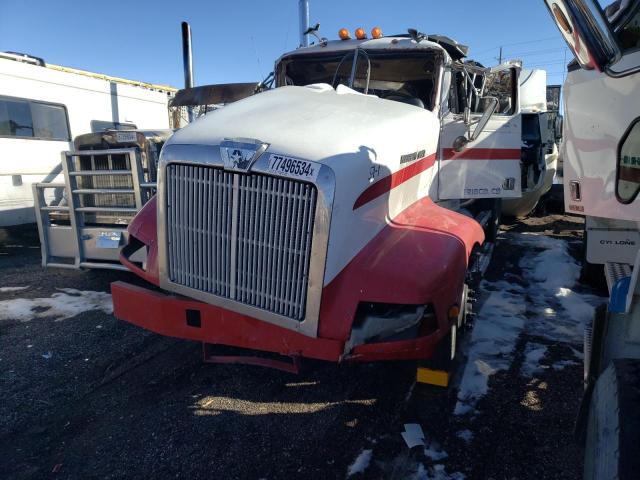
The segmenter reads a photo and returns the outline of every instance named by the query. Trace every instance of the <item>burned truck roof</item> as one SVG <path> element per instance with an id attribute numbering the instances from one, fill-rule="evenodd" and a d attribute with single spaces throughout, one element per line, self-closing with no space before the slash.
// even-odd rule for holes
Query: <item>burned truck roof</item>
<path id="1" fill-rule="evenodd" d="M 411 34 L 399 34 L 375 39 L 362 39 L 332 40 L 322 41 L 307 47 L 302 47 L 282 55 L 278 61 L 283 58 L 292 56 L 334 52 L 345 52 L 357 48 L 361 48 L 375 50 L 405 50 L 409 49 L 418 50 L 438 50 L 446 52 L 452 60 L 461 60 L 467 56 L 469 50 L 467 46 L 463 45 L 448 37 L 441 35 L 421 35 L 417 42 Z"/>

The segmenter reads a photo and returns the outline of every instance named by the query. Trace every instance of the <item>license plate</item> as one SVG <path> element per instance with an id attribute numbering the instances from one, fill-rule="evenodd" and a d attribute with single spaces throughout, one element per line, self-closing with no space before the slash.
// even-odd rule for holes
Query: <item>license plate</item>
<path id="1" fill-rule="evenodd" d="M 272 173 L 287 177 L 312 181 L 315 181 L 318 175 L 321 165 L 318 163 L 289 157 L 275 154 L 271 154 L 269 158 L 269 163 L 268 170 Z"/>
<path id="2" fill-rule="evenodd" d="M 112 231 L 108 232 L 100 232 L 98 236 L 96 244 L 98 248 L 111 249 L 115 249 L 119 248 L 122 236 L 122 232 Z"/>
<path id="3" fill-rule="evenodd" d="M 118 143 L 133 143 L 137 142 L 137 136 L 136 132 L 124 131 L 119 131 L 117 132 L 116 133 L 116 139 Z"/>

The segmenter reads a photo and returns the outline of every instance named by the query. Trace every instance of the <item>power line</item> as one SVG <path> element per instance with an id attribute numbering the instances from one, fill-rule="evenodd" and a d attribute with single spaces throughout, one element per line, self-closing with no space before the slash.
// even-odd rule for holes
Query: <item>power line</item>
<path id="1" fill-rule="evenodd" d="M 544 62 L 538 63 L 534 63 L 528 64 L 530 63 L 525 63 L 524 66 L 525 68 L 534 67 L 539 67 L 543 66 L 550 65 L 567 64 L 564 60 L 557 60 L 559 61 Z"/>
<path id="2" fill-rule="evenodd" d="M 510 56 L 533 55 L 539 55 L 554 52 L 563 52 L 565 48 L 551 48 L 549 49 L 537 50 L 527 51 L 521 52 L 509 53 Z"/>
<path id="3" fill-rule="evenodd" d="M 544 41 L 548 41 L 554 39 L 558 39 L 558 36 L 554 36 L 552 37 L 548 37 L 520 42 L 516 42 L 499 45 L 493 47 L 488 49 L 477 52 L 474 52 L 474 55 L 480 54 L 494 50 L 495 50 L 501 47 L 505 47 L 509 46 L 520 45 L 535 43 Z"/>
<path id="4" fill-rule="evenodd" d="M 503 58 L 514 59 L 523 58 L 527 56 L 531 56 L 533 57 L 543 55 L 548 55 L 555 52 L 550 52 L 544 53 L 524 55 L 524 53 L 518 54 L 503 53 Z M 496 57 L 484 56 L 482 57 L 473 57 L 479 61 L 488 60 L 492 61 L 496 59 Z M 562 53 L 562 50 L 558 50 L 557 53 Z M 541 61 L 541 59 L 537 61 Z"/>
<path id="5" fill-rule="evenodd" d="M 510 55 L 506 55 L 502 54 L 504 59 L 518 59 L 527 61 L 527 60 L 533 63 L 539 64 L 543 64 L 559 62 L 563 62 L 565 57 L 561 55 L 557 55 L 551 56 L 544 58 L 540 58 L 518 57 Z M 480 61 L 484 59 L 487 60 L 494 60 L 490 57 L 484 57 L 479 59 L 475 59 Z"/>

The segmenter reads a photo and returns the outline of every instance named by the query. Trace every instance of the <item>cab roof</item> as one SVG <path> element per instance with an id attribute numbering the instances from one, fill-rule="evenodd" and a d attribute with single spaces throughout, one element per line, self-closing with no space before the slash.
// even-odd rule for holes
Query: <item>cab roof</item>
<path id="1" fill-rule="evenodd" d="M 307 47 L 302 47 L 284 54 L 281 58 L 293 56 L 322 53 L 337 52 L 346 52 L 359 47 L 369 50 L 437 50 L 445 52 L 454 60 L 460 60 L 467 56 L 468 50 L 467 46 L 457 43 L 456 41 L 445 36 L 437 35 L 425 35 L 421 41 L 417 42 L 407 34 L 386 36 L 378 39 L 367 39 L 359 40 L 355 39 L 341 40 L 331 40 L 324 42 L 317 43 Z"/>

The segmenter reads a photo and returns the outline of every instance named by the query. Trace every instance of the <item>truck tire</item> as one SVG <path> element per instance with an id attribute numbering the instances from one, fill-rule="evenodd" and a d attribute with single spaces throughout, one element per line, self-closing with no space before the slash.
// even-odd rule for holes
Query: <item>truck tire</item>
<path id="1" fill-rule="evenodd" d="M 590 403 L 585 450 L 584 480 L 626 480 L 637 479 L 640 471 L 640 361 L 624 359 L 613 361 L 602 373 L 597 380 Z"/>
<path id="2" fill-rule="evenodd" d="M 486 201 L 491 202 L 490 206 L 492 214 L 490 219 L 485 230 L 485 240 L 489 242 L 495 243 L 497 238 L 502 217 L 502 199 L 497 199 L 493 200 L 488 200 Z"/>

